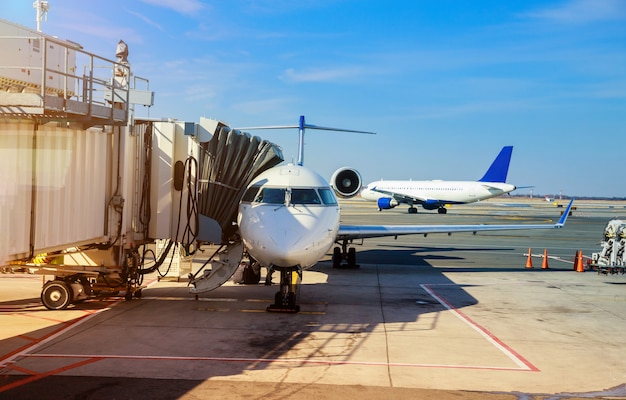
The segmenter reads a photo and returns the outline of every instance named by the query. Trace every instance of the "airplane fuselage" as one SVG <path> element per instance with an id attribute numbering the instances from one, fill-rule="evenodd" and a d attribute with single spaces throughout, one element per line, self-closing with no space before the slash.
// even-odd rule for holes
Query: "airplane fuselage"
<path id="1" fill-rule="evenodd" d="M 377 181 L 371 183 L 361 191 L 361 197 L 367 200 L 371 200 L 376 201 L 381 198 L 388 197 L 392 197 L 388 192 L 391 192 L 402 197 L 437 201 L 443 204 L 458 204 L 475 202 L 504 194 L 515 190 L 515 186 L 511 184 L 495 182 L 448 181 L 391 181 Z M 416 205 L 421 202 L 415 201 Z"/>

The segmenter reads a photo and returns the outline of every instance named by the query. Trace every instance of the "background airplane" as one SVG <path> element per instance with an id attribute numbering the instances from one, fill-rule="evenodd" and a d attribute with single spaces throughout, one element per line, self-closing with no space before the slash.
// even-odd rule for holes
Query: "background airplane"
<path id="1" fill-rule="evenodd" d="M 296 296 L 298 283 L 301 279 L 303 270 L 312 266 L 322 259 L 335 242 L 339 245 L 333 251 L 333 267 L 339 267 L 344 259 L 352 267 L 356 266 L 356 253 L 353 247 L 347 248 L 353 239 L 359 239 L 416 234 L 489 231 L 500 230 L 547 229 L 563 227 L 573 200 L 556 224 L 478 225 L 374 225 L 364 226 L 340 224 L 340 207 L 334 192 L 343 197 L 352 197 L 359 193 L 361 185 L 361 175 L 355 170 L 347 167 L 338 169 L 331 178 L 332 185 L 314 171 L 301 165 L 286 164 L 273 167 L 255 177 L 246 189 L 239 206 L 237 222 L 240 237 L 251 260 L 267 268 L 269 278 L 274 270 L 280 271 L 280 288 L 275 297 L 275 302 L 268 307 L 268 311 L 299 312 Z M 193 286 L 191 293 L 202 292 L 201 277 L 190 281 Z M 302 116 L 299 125 L 301 150 L 306 125 Z M 344 129 L 322 128 L 327 130 L 350 131 Z"/>
<path id="2" fill-rule="evenodd" d="M 477 181 L 454 181 L 432 180 L 423 181 L 403 180 L 376 181 L 369 184 L 361 191 L 361 197 L 366 200 L 377 201 L 379 210 L 394 208 L 403 202 L 409 205 L 408 213 L 417 213 L 417 208 L 413 206 L 420 203 L 424 209 L 431 210 L 437 209 L 440 214 L 447 213 L 446 204 L 462 204 L 475 202 L 508 193 L 516 189 L 515 185 L 506 182 L 513 146 L 504 146 L 483 177 Z"/>

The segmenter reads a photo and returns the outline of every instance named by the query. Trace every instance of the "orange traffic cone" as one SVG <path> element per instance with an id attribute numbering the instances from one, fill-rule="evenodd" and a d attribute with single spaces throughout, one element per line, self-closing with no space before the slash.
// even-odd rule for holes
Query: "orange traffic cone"
<path id="1" fill-rule="evenodd" d="M 528 256 L 526 264 L 526 268 L 528 269 L 532 269 L 533 268 L 532 259 L 531 248 L 529 248 L 528 251 Z"/>
<path id="2" fill-rule="evenodd" d="M 585 272 L 584 266 L 583 263 L 583 255 L 582 251 L 579 251 L 579 255 L 576 266 L 576 272 Z"/>
<path id="3" fill-rule="evenodd" d="M 549 269 L 548 260 L 547 249 L 544 249 L 542 265 L 541 269 Z"/>
<path id="4" fill-rule="evenodd" d="M 575 272 L 577 268 L 577 264 L 579 259 L 579 253 L 580 252 L 576 251 L 573 264 L 573 269 Z"/>

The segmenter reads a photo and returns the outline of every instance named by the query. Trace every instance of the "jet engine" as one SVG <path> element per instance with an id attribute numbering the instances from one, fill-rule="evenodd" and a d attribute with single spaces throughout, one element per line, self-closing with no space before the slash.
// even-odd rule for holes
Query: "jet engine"
<path id="1" fill-rule="evenodd" d="M 383 197 L 379 198 L 377 203 L 379 210 L 387 209 L 391 209 L 395 207 L 399 204 L 395 199 L 388 197 Z"/>
<path id="2" fill-rule="evenodd" d="M 426 200 L 422 205 L 423 208 L 427 210 L 432 210 L 439 209 L 442 205 L 440 201 L 434 200 Z"/>
<path id="3" fill-rule="evenodd" d="M 337 195 L 343 198 L 350 198 L 358 194 L 362 186 L 362 179 L 358 171 L 350 167 L 342 167 L 335 171 L 332 176 L 330 182 L 331 186 Z"/>

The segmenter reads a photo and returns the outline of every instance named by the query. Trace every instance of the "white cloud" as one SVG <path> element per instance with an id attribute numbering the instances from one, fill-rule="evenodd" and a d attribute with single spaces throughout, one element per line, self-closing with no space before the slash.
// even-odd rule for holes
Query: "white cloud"
<path id="1" fill-rule="evenodd" d="M 129 13 L 135 16 L 145 22 L 145 23 L 154 27 L 161 31 L 164 31 L 163 27 L 149 18 L 143 14 L 136 12 L 128 10 L 126 11 Z"/>
<path id="2" fill-rule="evenodd" d="M 205 8 L 201 1 L 197 0 L 141 0 L 142 2 L 156 6 L 161 7 L 168 8 L 173 10 L 181 14 L 186 14 L 188 15 L 196 13 Z"/>
<path id="3" fill-rule="evenodd" d="M 345 67 L 313 68 L 303 71 L 298 71 L 292 68 L 290 68 L 284 71 L 280 78 L 284 81 L 292 83 L 313 82 L 343 82 L 345 81 L 367 73 L 366 71 L 361 68 L 352 66 L 347 66 Z"/>
<path id="4" fill-rule="evenodd" d="M 561 23 L 586 23 L 611 20 L 619 20 L 626 19 L 626 1 L 620 0 L 571 0 L 557 7 L 540 9 L 535 11 L 523 14 L 527 17 L 554 21 Z"/>

